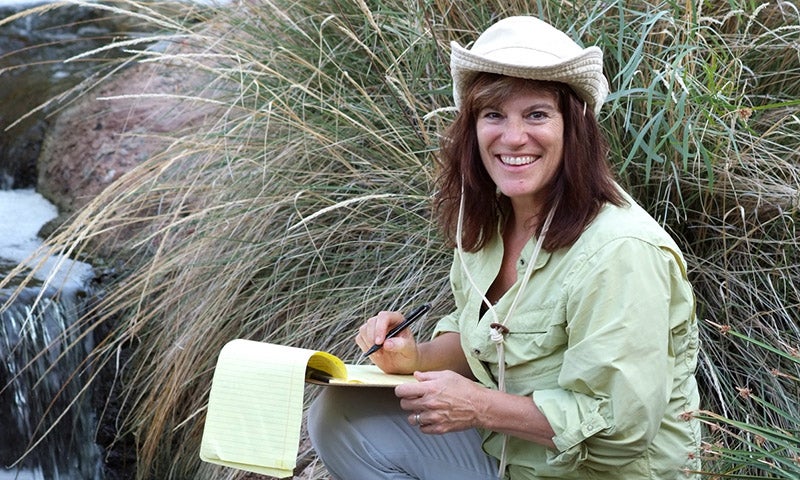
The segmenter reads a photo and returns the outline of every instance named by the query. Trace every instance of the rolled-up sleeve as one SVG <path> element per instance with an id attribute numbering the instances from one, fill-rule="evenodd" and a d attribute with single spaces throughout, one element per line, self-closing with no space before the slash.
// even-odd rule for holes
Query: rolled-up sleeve
<path id="1" fill-rule="evenodd" d="M 455 310 L 449 314 L 441 318 L 436 324 L 432 337 L 435 337 L 442 333 L 449 332 L 460 332 L 459 320 L 466 301 L 466 295 L 463 288 L 463 283 L 461 280 L 461 266 L 458 255 L 455 255 L 455 259 L 451 265 L 450 276 L 450 283 L 451 291 L 453 295 L 455 304 Z"/>
<path id="2" fill-rule="evenodd" d="M 558 378 L 558 388 L 538 390 L 533 393 L 534 402 L 547 418 L 556 434 L 553 440 L 558 449 L 547 458 L 550 465 L 570 470 L 582 466 L 603 471 L 623 465 L 644 454 L 658 430 L 669 401 L 674 364 L 670 348 L 670 314 L 675 276 L 682 277 L 682 267 L 670 249 L 631 238 L 612 240 L 592 255 L 571 275 L 565 288 L 568 343 Z"/>

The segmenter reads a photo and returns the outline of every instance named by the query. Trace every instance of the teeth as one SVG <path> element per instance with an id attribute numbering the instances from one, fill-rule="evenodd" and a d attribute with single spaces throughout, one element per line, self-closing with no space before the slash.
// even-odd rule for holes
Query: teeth
<path id="1" fill-rule="evenodd" d="M 532 163 L 536 160 L 536 157 L 530 156 L 522 156 L 518 157 L 510 156 L 500 156 L 501 161 L 506 164 L 515 166 L 524 165 Z"/>

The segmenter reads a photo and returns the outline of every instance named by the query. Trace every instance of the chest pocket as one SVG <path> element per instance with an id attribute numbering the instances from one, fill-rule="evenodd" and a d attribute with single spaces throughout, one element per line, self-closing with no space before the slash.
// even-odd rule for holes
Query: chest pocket
<path id="1" fill-rule="evenodd" d="M 508 323 L 509 331 L 505 338 L 506 384 L 509 391 L 514 390 L 521 394 L 527 394 L 534 388 L 550 388 L 556 386 L 558 374 L 563 362 L 563 356 L 568 344 L 567 326 L 563 310 L 555 306 L 545 308 L 525 309 Z"/>

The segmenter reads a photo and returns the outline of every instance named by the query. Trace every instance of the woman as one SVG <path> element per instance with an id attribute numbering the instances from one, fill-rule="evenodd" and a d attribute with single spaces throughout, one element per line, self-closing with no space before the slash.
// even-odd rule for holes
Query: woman
<path id="1" fill-rule="evenodd" d="M 454 43 L 451 62 L 458 116 L 444 136 L 436 206 L 442 226 L 457 248 L 450 278 L 457 310 L 439 321 L 431 341 L 417 343 L 410 332 L 385 340 L 386 331 L 403 319 L 399 312 L 381 312 L 360 327 L 356 341 L 362 349 L 384 344 L 370 359 L 388 373 L 413 373 L 420 382 L 398 386 L 394 391 L 327 388 L 310 409 L 309 429 L 314 446 L 333 477 L 341 479 L 615 479 L 689 479 L 698 468 L 699 422 L 690 415 L 699 405 L 694 375 L 698 344 L 693 295 L 680 250 L 663 229 L 614 183 L 606 157 L 607 147 L 595 118 L 608 92 L 599 48 L 582 48 L 550 25 L 531 17 L 510 17 L 485 30 L 469 51 Z"/>

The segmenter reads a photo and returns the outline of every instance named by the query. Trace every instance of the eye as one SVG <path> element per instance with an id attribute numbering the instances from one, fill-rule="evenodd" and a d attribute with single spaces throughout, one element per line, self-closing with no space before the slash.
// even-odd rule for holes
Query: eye
<path id="1" fill-rule="evenodd" d="M 545 119 L 549 116 L 548 115 L 545 111 L 537 110 L 536 111 L 532 111 L 527 114 L 527 117 L 533 120 L 540 120 Z"/>
<path id="2" fill-rule="evenodd" d="M 502 118 L 503 116 L 498 110 L 492 109 L 487 108 L 480 111 L 479 117 L 485 119 L 489 120 L 498 119 Z"/>

